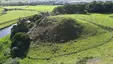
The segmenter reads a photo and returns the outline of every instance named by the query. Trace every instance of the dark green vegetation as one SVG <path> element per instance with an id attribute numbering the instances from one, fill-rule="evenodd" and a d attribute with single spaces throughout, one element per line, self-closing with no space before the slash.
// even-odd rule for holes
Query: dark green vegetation
<path id="1" fill-rule="evenodd" d="M 11 54 L 12 58 L 18 57 L 22 57 L 21 58 L 26 56 L 27 53 L 30 45 L 30 40 L 29 36 L 25 33 L 16 33 L 14 37 L 12 39 L 11 50 Z"/>
<path id="2" fill-rule="evenodd" d="M 11 30 L 11 39 L 16 33 L 21 32 L 28 32 L 29 29 L 27 25 L 29 24 L 26 22 L 28 20 L 20 19 L 18 23 L 17 24 L 16 26 L 15 24 Z"/>
<path id="3" fill-rule="evenodd" d="M 53 11 L 53 13 L 58 14 L 73 14 L 78 13 L 82 14 L 83 13 L 88 14 L 88 12 L 91 13 L 112 13 L 113 11 L 113 2 L 107 1 L 109 2 L 103 2 L 99 1 L 99 2 L 94 1 L 94 2 L 83 4 L 72 4 L 74 5 L 71 4 L 58 7 L 56 7 Z"/>

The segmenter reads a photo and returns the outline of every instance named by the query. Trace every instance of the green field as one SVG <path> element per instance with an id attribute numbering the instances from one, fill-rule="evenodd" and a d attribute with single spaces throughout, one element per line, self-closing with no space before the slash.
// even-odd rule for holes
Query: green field
<path id="1" fill-rule="evenodd" d="M 39 6 L 4 6 L 4 7 L 0 8 L 1 13 L 3 9 L 2 8 L 9 8 L 10 9 L 11 8 L 12 9 L 12 8 L 21 8 L 21 9 L 26 9 L 26 10 L 12 10 L 12 11 L 9 11 L 5 14 L 1 16 L 0 16 L 0 29 L 1 29 L 12 24 L 16 23 L 17 21 L 10 21 L 11 20 L 17 19 L 22 17 L 30 16 L 35 14 L 38 14 L 39 12 L 47 12 L 48 11 L 48 12 L 51 12 L 56 6 L 53 6 L 53 5 L 39 5 Z M 29 10 L 36 10 L 36 11 L 29 11 Z M 10 21 L 10 22 L 9 22 Z"/>
<path id="2" fill-rule="evenodd" d="M 4 63 L 9 64 L 15 60 L 16 60 L 22 64 L 76 64 L 76 62 L 85 57 L 92 57 L 97 59 L 98 60 L 89 59 L 92 60 L 91 63 L 100 64 L 112 64 L 113 62 L 113 32 L 111 30 L 113 27 L 113 21 L 112 23 L 113 18 L 113 14 L 100 14 L 92 13 L 91 15 L 81 14 L 69 14 L 53 16 L 47 17 L 50 19 L 54 19 L 60 21 L 59 19 L 64 18 L 69 18 L 69 17 L 74 19 L 77 20 L 77 23 L 81 24 L 84 28 L 81 35 L 78 39 L 69 41 L 70 42 L 64 43 L 59 43 L 45 42 L 47 43 L 39 42 L 38 44 L 33 42 L 31 44 L 27 57 L 23 59 L 19 59 L 19 58 L 14 59 L 8 58 L 9 54 L 8 52 L 9 52 L 10 43 L 9 36 L 3 37 L 5 38 L 0 39 L 0 47 L 3 49 L 0 49 L 1 53 L 0 54 L 0 61 L 2 62 L 6 62 Z M 16 18 L 28 16 L 36 14 L 36 12 L 16 10 L 17 11 L 8 11 L 6 15 L 0 16 L 0 23 L 3 23 L 9 20 L 16 19 Z M 31 9 L 39 11 L 47 11 L 51 12 L 55 6 L 46 6 L 40 5 L 42 6 L 24 6 L 20 7 L 21 8 L 23 7 L 25 9 Z M 9 22 L 5 24 L 1 24 L 0 27 L 2 27 L 6 26 L 11 23 Z M 7 8 L 14 8 L 16 7 L 14 6 L 10 7 Z M 19 7 L 20 6 L 16 6 L 18 9 Z M 87 60 L 87 64 L 89 63 Z M 12 21 L 11 24 L 13 23 Z M 15 20 L 14 22 L 16 22 Z M 4 43 L 5 41 L 5 45 Z M 6 53 L 6 57 L 5 55 Z"/>
<path id="3" fill-rule="evenodd" d="M 2 13 L 3 9 L 1 7 L 0 9 L 0 13 Z"/>
<path id="4" fill-rule="evenodd" d="M 7 14 L 5 14 L 1 16 L 0 17 L 0 28 L 2 28 L 6 26 L 8 26 L 17 22 L 18 21 L 13 19 L 17 19 L 23 17 L 30 16 L 36 14 L 38 14 L 38 12 L 31 11 L 27 11 L 15 10 L 17 11 L 13 10 L 15 11 L 8 11 Z M 14 20 L 15 21 L 10 21 L 10 20 Z"/>
<path id="5" fill-rule="evenodd" d="M 60 5 L 38 5 L 36 6 L 6 6 L 3 8 L 18 8 L 25 9 L 36 10 L 40 12 L 50 12 L 56 7 Z"/>

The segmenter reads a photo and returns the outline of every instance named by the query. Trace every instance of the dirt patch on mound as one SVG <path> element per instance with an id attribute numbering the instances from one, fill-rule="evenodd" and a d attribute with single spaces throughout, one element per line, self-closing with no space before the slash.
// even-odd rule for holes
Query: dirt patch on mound
<path id="1" fill-rule="evenodd" d="M 46 18 L 44 20 L 43 18 L 40 22 L 39 20 L 36 25 L 31 29 L 29 33 L 30 33 L 30 38 L 34 41 L 40 41 L 38 40 L 42 41 L 57 42 L 67 42 L 67 41 L 75 39 L 79 37 L 82 31 L 83 27 L 79 24 L 76 22 L 77 21 L 71 18 L 54 18 L 50 19 Z"/>

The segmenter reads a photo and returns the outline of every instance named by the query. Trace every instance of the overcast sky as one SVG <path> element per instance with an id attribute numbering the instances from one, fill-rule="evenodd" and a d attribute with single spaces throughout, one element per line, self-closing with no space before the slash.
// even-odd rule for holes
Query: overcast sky
<path id="1" fill-rule="evenodd" d="M 55 0 L 58 1 L 68 1 L 79 2 L 83 1 L 86 2 L 97 1 L 113 1 L 111 0 Z M 40 1 L 52 1 L 50 0 L 37 0 Z M 36 0 L 31 0 L 34 1 L 38 1 Z"/>
<path id="2" fill-rule="evenodd" d="M 111 0 L 70 0 L 72 1 L 76 1 L 74 2 L 79 1 L 89 2 L 94 1 L 113 1 Z"/>
<path id="3" fill-rule="evenodd" d="M 26 2 L 26 1 L 30 2 L 43 1 L 60 1 L 73 2 L 85 2 L 98 1 L 113 1 L 113 0 L 1 0 L 7 2 L 9 1 L 16 2 L 22 1 L 20 2 Z"/>

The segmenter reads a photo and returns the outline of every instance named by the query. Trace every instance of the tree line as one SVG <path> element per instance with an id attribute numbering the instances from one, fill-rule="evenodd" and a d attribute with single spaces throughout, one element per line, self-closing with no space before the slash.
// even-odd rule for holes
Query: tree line
<path id="1" fill-rule="evenodd" d="M 62 6 L 56 7 L 53 11 L 53 13 L 58 14 L 68 14 L 81 13 L 112 13 L 113 11 L 113 2 L 109 1 L 104 2 L 100 1 L 93 1 L 93 2 L 81 4 L 80 3 L 78 4 L 66 4 Z"/>

